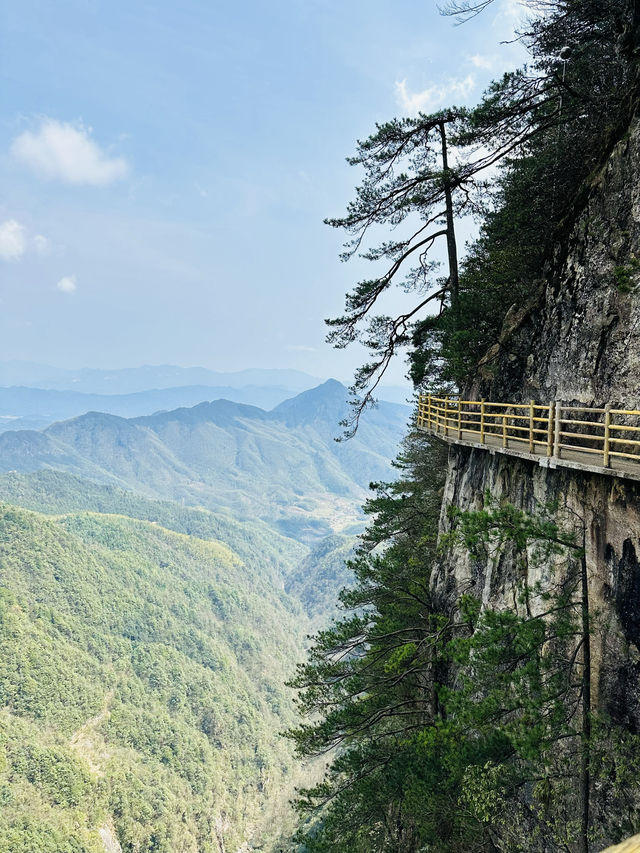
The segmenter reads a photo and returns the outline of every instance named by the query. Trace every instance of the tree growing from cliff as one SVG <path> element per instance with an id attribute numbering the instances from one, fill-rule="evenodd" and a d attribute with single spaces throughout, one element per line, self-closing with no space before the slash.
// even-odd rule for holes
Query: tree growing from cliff
<path id="1" fill-rule="evenodd" d="M 366 510 L 374 517 L 352 566 L 357 580 L 355 586 L 341 594 L 343 605 L 353 611 L 317 637 L 306 664 L 300 666 L 292 685 L 300 691 L 300 709 L 313 718 L 291 733 L 300 755 L 331 754 L 332 762 L 321 784 L 300 792 L 299 809 L 312 817 L 322 810 L 322 826 L 312 824 L 301 833 L 307 850 L 348 850 L 352 853 L 369 853 L 376 850 L 414 851 L 418 831 L 407 783 L 414 771 L 419 774 L 420 758 L 417 739 L 438 713 L 431 669 L 438 666 L 438 646 L 444 643 L 450 623 L 433 603 L 428 581 L 436 549 L 437 526 L 444 461 L 441 446 L 415 434 L 397 463 L 401 477 L 395 483 L 379 484 Z M 441 817 L 434 800 L 428 803 L 421 822 L 436 828 Z M 446 790 L 442 788 L 441 804 L 446 805 Z"/>
<path id="2" fill-rule="evenodd" d="M 342 595 L 343 604 L 356 612 L 318 636 L 307 664 L 300 667 L 294 684 L 300 691 L 300 709 L 313 718 L 292 733 L 300 755 L 331 755 L 329 769 L 321 783 L 300 793 L 299 809 L 309 819 L 300 837 L 308 851 L 415 853 L 432 847 L 441 853 L 506 849 L 545 850 L 551 845 L 588 851 L 591 837 L 600 830 L 603 840 L 633 828 L 637 815 L 624 816 L 638 788 L 639 753 L 634 739 L 596 715 L 591 707 L 591 619 L 580 530 L 560 529 L 551 506 L 534 515 L 488 500 L 483 511 L 452 514 L 452 532 L 441 540 L 440 549 L 464 546 L 480 564 L 508 553 L 510 562 L 544 573 L 543 583 L 532 586 L 516 581 L 513 609 L 482 608 L 467 588 L 456 602 L 454 592 L 432 582 L 440 557 L 434 541 L 437 515 L 433 493 L 433 450 L 414 444 L 403 465 L 404 476 L 396 486 L 382 486 L 368 508 L 376 515 L 365 548 L 354 565 L 357 585 Z"/>
<path id="3" fill-rule="evenodd" d="M 362 143 L 349 163 L 364 167 L 365 177 L 345 217 L 328 220 L 329 224 L 347 229 L 352 236 L 343 258 L 363 250 L 363 257 L 385 266 L 373 278 L 360 282 L 347 296 L 345 314 L 330 321 L 329 341 L 340 348 L 360 340 L 372 356 L 356 373 L 353 388 L 353 429 L 394 356 L 404 348 L 408 349 L 413 382 L 417 385 L 450 383 L 463 387 L 483 353 L 498 340 L 503 318 L 511 305 L 528 299 L 538 288 L 542 269 L 554 261 L 554 247 L 584 201 L 585 181 L 627 127 L 638 99 L 638 4 L 629 0 L 530 0 L 527 4 L 536 15 L 524 23 L 520 38 L 531 54 L 531 64 L 507 74 L 492 84 L 474 109 L 451 108 L 435 115 L 389 121 Z M 481 216 L 481 235 L 461 262 L 455 235 L 456 219 L 472 213 Z M 416 294 L 403 311 L 391 315 L 377 312 L 383 296 L 395 285 Z M 462 2 L 451 5 L 449 12 L 465 19 L 480 13 L 491 2 Z M 447 243 L 447 275 L 438 278 L 432 250 L 440 238 Z M 392 238 L 367 249 L 363 241 L 382 227 L 393 231 Z M 481 180 L 489 166 L 500 166 L 489 188 Z"/>
<path id="4" fill-rule="evenodd" d="M 360 256 L 383 267 L 373 278 L 361 281 L 346 298 L 345 314 L 325 322 L 332 328 L 328 340 L 340 349 L 357 340 L 365 344 L 374 358 L 358 370 L 352 391 L 363 398 L 355 408 L 354 428 L 362 410 L 369 402 L 398 348 L 406 344 L 411 324 L 435 301 L 448 299 L 454 311 L 459 292 L 458 251 L 456 236 L 456 219 L 473 211 L 476 165 L 451 159 L 450 146 L 463 121 L 464 111 L 453 108 L 440 113 L 391 121 L 377 127 L 375 133 L 358 143 L 356 155 L 347 159 L 350 164 L 364 167 L 365 177 L 344 217 L 326 219 L 327 224 L 344 229 L 351 235 L 341 259 L 346 260 L 363 250 Z M 384 294 L 395 284 L 418 295 L 417 301 L 405 312 L 394 317 L 375 313 Z M 392 227 L 400 235 L 365 250 L 364 242 L 379 226 Z M 433 280 L 438 265 L 433 259 L 433 249 L 441 239 L 446 243 L 447 276 Z"/>
<path id="5" fill-rule="evenodd" d="M 519 786 L 529 786 L 542 841 L 550 833 L 555 843 L 587 853 L 597 841 L 616 841 L 639 830 L 640 820 L 636 800 L 640 791 L 640 738 L 610 720 L 593 702 L 592 639 L 601 630 L 590 597 L 590 582 L 586 554 L 586 517 L 553 502 L 531 516 L 509 504 L 498 504 L 487 493 L 483 510 L 464 512 L 451 508 L 452 529 L 442 544 L 463 543 L 474 557 L 498 559 L 511 546 L 511 558 L 517 566 L 519 554 L 525 571 L 528 563 L 545 567 L 545 575 L 533 588 L 522 584 L 515 612 L 485 610 L 472 637 L 460 642 L 469 644 L 471 669 L 470 694 L 458 688 L 452 695 L 462 711 L 480 686 L 480 707 L 488 701 L 490 712 L 495 708 L 496 690 L 506 685 L 505 701 L 500 700 L 499 725 L 508 736 L 519 768 Z"/>
<path id="6" fill-rule="evenodd" d="M 527 663 L 514 669 L 520 675 L 526 672 L 526 690 L 534 701 L 528 708 L 525 700 L 519 711 L 528 710 L 518 722 L 545 730 L 542 736 L 536 735 L 534 773 L 544 772 L 542 791 L 547 811 L 552 812 L 548 805 L 555 782 L 573 778 L 573 772 L 563 773 L 561 769 L 571 754 L 566 745 L 573 749 L 579 767 L 578 782 L 579 826 L 573 826 L 569 817 L 571 809 L 554 807 L 556 811 L 548 822 L 575 830 L 578 853 L 588 853 L 591 809 L 592 694 L 591 649 L 591 611 L 586 556 L 586 532 L 584 519 L 577 519 L 579 531 L 561 530 L 556 521 L 558 506 L 545 507 L 541 514 L 531 516 L 509 504 L 499 505 L 487 494 L 485 510 L 470 512 L 451 511 L 450 516 L 453 521 L 452 538 L 462 540 L 473 555 L 489 546 L 501 553 L 510 542 L 518 554 L 525 555 L 533 542 L 536 560 L 549 563 L 554 556 L 568 554 L 568 565 L 559 582 L 551 575 L 544 584 L 538 583 L 535 590 L 522 585 L 519 604 L 526 609 L 523 619 L 509 611 L 491 616 L 491 621 L 499 625 L 507 624 L 534 625 L 539 633 L 536 639 L 537 647 L 519 655 L 520 660 L 535 661 L 533 681 L 527 671 Z M 475 671 L 482 658 L 475 635 L 470 641 L 475 653 L 473 665 Z M 531 751 L 525 746 L 529 733 L 524 730 L 525 744 L 512 740 L 517 751 L 525 756 Z M 532 613 L 532 596 L 545 603 L 542 612 Z M 497 642 L 487 644 L 481 640 L 480 649 L 505 648 L 499 637 Z M 501 710 L 503 724 L 507 723 L 506 702 Z M 572 841 L 571 829 L 563 840 Z M 562 798 L 572 800 L 571 791 Z"/>

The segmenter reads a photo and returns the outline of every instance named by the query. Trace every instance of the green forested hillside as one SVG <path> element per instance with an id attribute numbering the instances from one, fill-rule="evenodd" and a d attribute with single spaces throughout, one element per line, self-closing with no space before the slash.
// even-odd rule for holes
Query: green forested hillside
<path id="1" fill-rule="evenodd" d="M 80 513 L 51 518 L 3 504 L 0 515 L 0 796 L 4 806 L 0 818 L 0 849 L 20 853 L 103 851 L 109 839 L 118 838 L 123 851 L 204 851 L 235 850 L 245 839 L 258 839 L 265 845 L 285 824 L 272 813 L 286 797 L 291 765 L 277 734 L 291 718 L 289 696 L 282 684 L 299 649 L 305 621 L 257 569 L 247 567 L 227 546 L 181 535 L 155 524 L 114 515 Z"/>
<path id="2" fill-rule="evenodd" d="M 332 439 L 340 432 L 339 422 L 345 411 L 346 388 L 330 381 L 269 414 L 258 408 L 222 400 L 133 420 L 96 412 L 53 425 L 42 433 L 30 431 L 5 432 L 0 437 L 0 471 L 32 472 L 46 468 L 58 470 L 159 498 L 205 506 L 217 512 L 224 508 L 240 519 L 262 519 L 304 542 L 313 542 L 332 532 L 341 532 L 360 520 L 360 507 L 369 482 L 389 476 L 390 464 L 405 425 L 407 410 L 387 403 L 373 414 L 367 432 L 346 448 Z"/>
<path id="3" fill-rule="evenodd" d="M 303 605 L 312 622 L 314 628 L 324 628 L 338 613 L 338 596 L 342 588 L 353 582 L 353 574 L 346 562 L 353 558 L 357 539 L 356 535 L 344 535 L 334 534 L 323 539 L 314 546 L 308 554 L 287 577 L 285 588 L 288 593 Z"/>
<path id="4" fill-rule="evenodd" d="M 0 501 L 48 514 L 58 514 L 82 511 L 122 515 L 159 524 L 167 529 L 206 540 L 213 539 L 225 543 L 248 565 L 255 567 L 264 577 L 269 577 L 276 588 L 282 586 L 283 578 L 289 575 L 308 554 L 308 548 L 297 541 L 279 534 L 261 520 L 238 521 L 228 514 L 217 513 L 201 508 L 187 507 L 173 502 L 148 499 L 138 494 L 115 487 L 101 484 L 59 471 L 45 469 L 23 475 L 17 472 L 0 474 Z"/>

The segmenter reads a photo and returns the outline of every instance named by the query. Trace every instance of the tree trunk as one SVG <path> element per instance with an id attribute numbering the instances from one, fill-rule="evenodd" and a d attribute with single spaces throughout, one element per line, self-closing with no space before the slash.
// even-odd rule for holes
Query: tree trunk
<path id="1" fill-rule="evenodd" d="M 443 120 L 438 124 L 441 137 L 442 164 L 443 168 L 446 215 L 447 245 L 449 273 L 449 287 L 452 308 L 455 312 L 458 306 L 459 288 L 458 260 L 452 199 L 451 178 L 449 167 L 445 122 Z"/>
<path id="2" fill-rule="evenodd" d="M 590 762 L 591 728 L 591 663 L 588 576 L 585 548 L 583 548 L 581 559 L 581 605 L 583 656 L 582 696 L 582 723 L 581 746 L 580 789 L 580 835 L 578 845 L 578 853 L 588 853 L 588 834 L 590 810 Z M 583 542 L 586 546 L 586 533 Z"/>

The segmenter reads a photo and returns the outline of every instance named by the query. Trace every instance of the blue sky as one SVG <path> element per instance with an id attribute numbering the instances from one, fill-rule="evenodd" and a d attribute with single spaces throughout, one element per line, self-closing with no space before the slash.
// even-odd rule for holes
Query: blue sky
<path id="1" fill-rule="evenodd" d="M 515 0 L 497 0 L 486 14 L 460 28 L 438 14 L 437 4 L 423 0 L 277 0 L 239 4 L 221 0 L 56 0 L 7 0 L 2 13 L 0 159 L 0 359 L 24 359 L 64 366 L 118 367 L 165 362 L 232 370 L 253 366 L 294 367 L 319 375 L 348 379 L 362 355 L 357 350 L 336 352 L 325 344 L 323 318 L 340 313 L 344 294 L 363 272 L 362 266 L 338 262 L 342 235 L 321 224 L 324 216 L 342 214 L 359 174 L 343 160 L 378 121 L 451 102 L 474 102 L 491 78 L 522 60 L 519 47 L 500 43 L 511 36 L 520 8 Z"/>

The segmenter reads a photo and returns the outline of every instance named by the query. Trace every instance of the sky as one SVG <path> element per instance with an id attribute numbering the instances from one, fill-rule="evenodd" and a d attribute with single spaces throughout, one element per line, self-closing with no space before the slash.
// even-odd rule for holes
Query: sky
<path id="1" fill-rule="evenodd" d="M 342 215 L 361 175 L 344 160 L 379 122 L 452 103 L 474 103 L 492 78 L 523 61 L 520 47 L 507 43 L 522 12 L 517 0 L 496 0 L 483 15 L 459 27 L 429 0 L 244 0 L 6 0 L 0 14 L 0 86 L 0 360 L 21 359 L 66 367 L 119 367 L 165 363 L 233 371 L 251 367 L 295 367 L 318 376 L 348 379 L 363 356 L 357 349 L 335 350 L 325 343 L 324 318 L 341 314 L 345 294 L 367 271 L 365 261 L 339 262 L 343 234 L 322 224 L 325 217 Z M 390 374 L 398 382 L 405 371 L 399 363 Z"/>

